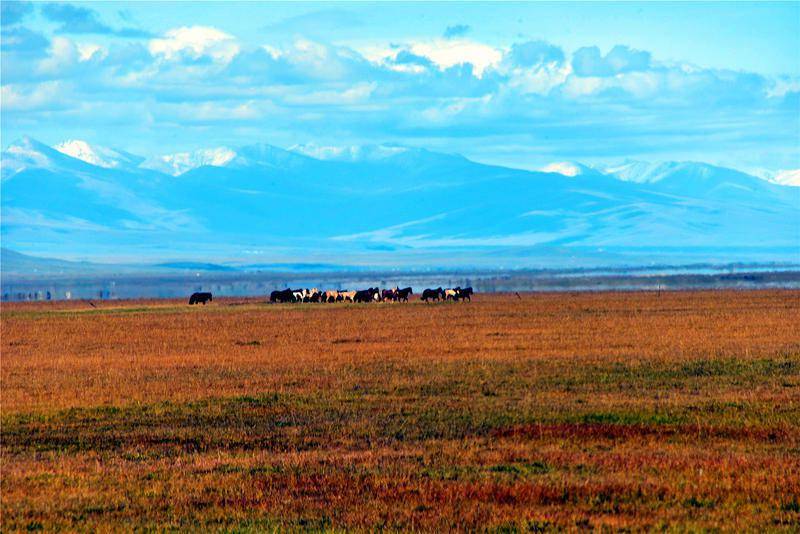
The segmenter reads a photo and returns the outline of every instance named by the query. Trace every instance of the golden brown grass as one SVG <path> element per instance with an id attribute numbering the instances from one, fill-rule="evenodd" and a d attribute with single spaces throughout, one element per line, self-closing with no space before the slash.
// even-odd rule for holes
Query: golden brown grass
<path id="1" fill-rule="evenodd" d="M 800 529 L 800 293 L 789 291 L 612 293 L 478 295 L 472 304 L 268 305 L 254 299 L 222 299 L 204 307 L 169 301 L 21 304 L 2 306 L 2 530 L 40 528 L 173 528 L 194 530 L 347 529 L 437 530 L 449 529 L 530 530 L 554 528 Z"/>

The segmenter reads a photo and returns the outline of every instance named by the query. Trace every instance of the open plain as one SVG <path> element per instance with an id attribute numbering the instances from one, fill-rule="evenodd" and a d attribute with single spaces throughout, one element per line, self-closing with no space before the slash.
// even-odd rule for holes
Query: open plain
<path id="1" fill-rule="evenodd" d="M 471 303 L 300 304 L 268 305 L 261 299 L 219 299 L 206 306 L 189 306 L 183 301 L 137 301 L 4 304 L 2 308 L 2 531 L 71 529 L 92 530 L 167 529 L 192 530 L 540 530 L 557 529 L 798 530 L 800 520 L 800 291 L 570 293 L 477 295 Z"/>

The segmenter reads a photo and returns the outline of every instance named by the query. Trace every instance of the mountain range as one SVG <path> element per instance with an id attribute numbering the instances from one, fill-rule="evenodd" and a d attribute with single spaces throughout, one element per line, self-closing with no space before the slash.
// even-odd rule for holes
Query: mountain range
<path id="1" fill-rule="evenodd" d="M 554 163 L 538 172 L 477 163 L 459 155 L 395 145 L 332 148 L 301 144 L 288 150 L 265 144 L 208 149 L 147 158 L 73 139 L 52 147 L 24 137 L 2 151 L 2 247 L 34 255 L 107 261 L 159 261 L 328 262 L 357 265 L 414 266 L 461 265 L 523 267 L 558 264 L 644 263 L 651 261 L 797 261 L 800 257 L 800 186 L 796 171 L 783 173 L 773 182 L 731 169 L 698 162 L 649 163 L 632 161 L 601 168 L 573 162 Z"/>

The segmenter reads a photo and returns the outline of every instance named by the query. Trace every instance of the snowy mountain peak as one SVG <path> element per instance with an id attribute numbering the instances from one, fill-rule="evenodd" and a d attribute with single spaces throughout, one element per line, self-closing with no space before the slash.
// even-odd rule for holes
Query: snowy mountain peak
<path id="1" fill-rule="evenodd" d="M 182 174 L 190 170 L 203 166 L 225 166 L 237 157 L 237 153 L 226 147 L 218 147 L 214 148 L 201 149 L 191 152 L 182 152 L 158 156 L 147 160 L 141 166 L 175 176 Z"/>
<path id="2" fill-rule="evenodd" d="M 792 169 L 788 170 L 780 170 L 766 180 L 775 184 L 787 186 L 800 187 L 800 169 Z"/>
<path id="3" fill-rule="evenodd" d="M 312 143 L 306 144 L 298 144 L 289 148 L 290 151 L 302 154 L 320 160 L 345 161 L 372 161 L 382 159 L 406 152 L 410 149 L 406 147 L 393 145 L 366 145 L 332 146 L 319 145 Z"/>
<path id="4" fill-rule="evenodd" d="M 51 156 L 53 151 L 50 147 L 29 137 L 25 136 L 11 144 L 3 153 L 2 162 L 2 174 L 3 178 L 7 178 L 27 168 L 50 168 L 53 164 Z"/>
<path id="5" fill-rule="evenodd" d="M 642 184 L 653 184 L 670 182 L 690 186 L 695 186 L 699 184 L 723 182 L 727 180 L 734 180 L 746 175 L 734 170 L 698 162 L 653 162 L 627 161 L 619 165 L 604 168 L 604 173 L 620 180 Z"/>
<path id="6" fill-rule="evenodd" d="M 30 154 L 34 152 L 44 157 L 50 157 L 59 155 L 53 148 L 42 142 L 28 136 L 24 136 L 11 143 L 4 151 L 4 153 L 17 153 L 19 154 L 26 153 Z"/>
<path id="7" fill-rule="evenodd" d="M 292 167 L 294 165 L 308 160 L 307 156 L 264 143 L 251 145 L 237 148 L 237 158 L 230 165 L 240 168 L 270 166 Z"/>
<path id="8" fill-rule="evenodd" d="M 676 194 L 704 197 L 710 195 L 730 197 L 740 195 L 748 196 L 758 191 L 774 188 L 774 185 L 760 178 L 732 169 L 699 162 L 679 162 L 647 163 L 634 161 L 606 168 L 605 173 L 620 180 L 650 186 L 655 190 Z"/>
<path id="9" fill-rule="evenodd" d="M 136 167 L 145 159 L 138 156 L 119 150 L 96 145 L 92 145 L 85 141 L 74 139 L 72 140 L 67 140 L 54 146 L 54 149 L 66 155 L 93 165 L 109 169 Z"/>
<path id="10" fill-rule="evenodd" d="M 596 171 L 590 167 L 576 162 L 553 162 L 540 169 L 540 172 L 560 174 L 569 177 L 574 177 L 596 173 Z"/>
<path id="11" fill-rule="evenodd" d="M 655 183 L 660 181 L 676 170 L 679 166 L 684 164 L 673 162 L 655 162 L 627 161 L 618 165 L 606 167 L 604 173 L 623 181 L 638 183 Z"/>

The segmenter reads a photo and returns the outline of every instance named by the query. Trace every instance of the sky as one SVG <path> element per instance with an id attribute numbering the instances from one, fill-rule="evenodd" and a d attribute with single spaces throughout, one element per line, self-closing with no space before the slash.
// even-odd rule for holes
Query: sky
<path id="1" fill-rule="evenodd" d="M 394 143 L 462 154 L 478 161 L 538 169 L 550 162 L 568 160 L 603 165 L 630 159 L 654 161 L 683 160 L 705 161 L 761 174 L 800 168 L 800 2 L 715 3 L 479 3 L 277 3 L 151 2 L 27 3 L 2 1 L 1 126 L 3 147 L 25 134 L 50 144 L 74 138 L 147 156 L 210 147 L 268 143 L 287 148 L 299 144 L 318 147 Z"/>

